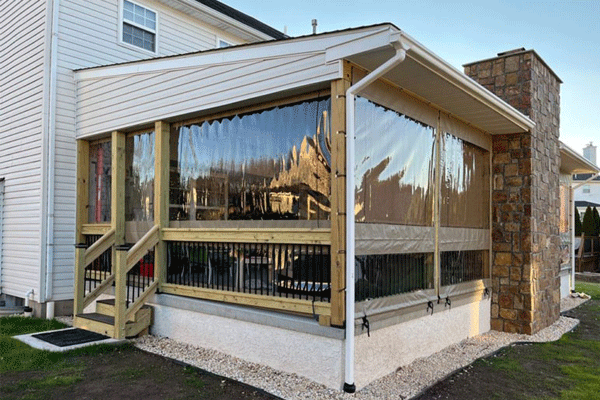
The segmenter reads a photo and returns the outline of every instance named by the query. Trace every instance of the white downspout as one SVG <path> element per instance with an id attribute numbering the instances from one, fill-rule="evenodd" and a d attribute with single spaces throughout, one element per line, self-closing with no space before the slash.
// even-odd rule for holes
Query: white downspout
<path id="1" fill-rule="evenodd" d="M 55 132 L 56 126 L 57 68 L 58 38 L 59 20 L 60 0 L 54 0 L 52 10 L 53 16 L 52 20 L 51 43 L 50 66 L 50 86 L 49 84 L 50 95 L 48 115 L 48 150 L 47 160 L 48 164 L 47 175 L 47 213 L 46 236 L 46 281 L 44 298 L 39 300 L 46 303 L 46 317 L 50 319 L 54 318 L 54 302 L 49 301 L 53 296 L 53 270 L 54 248 L 54 215 L 55 209 L 54 204 L 55 192 L 54 194 L 55 182 L 55 161 L 56 137 Z"/>
<path id="2" fill-rule="evenodd" d="M 348 393 L 354 393 L 356 389 L 354 377 L 354 346 L 355 284 L 355 229 L 354 212 L 355 204 L 354 181 L 355 149 L 355 96 L 366 87 L 382 76 L 405 59 L 406 51 L 410 48 L 397 40 L 389 44 L 395 48 L 396 54 L 347 90 L 346 95 L 346 215 L 346 227 L 347 231 L 346 238 L 346 300 L 345 347 L 345 374 L 344 391 Z"/>
<path id="3" fill-rule="evenodd" d="M 575 239 L 575 213 L 579 211 L 577 211 L 575 205 L 574 194 L 575 190 L 591 181 L 600 175 L 600 172 L 592 174 L 592 176 L 583 182 L 581 182 L 578 184 L 572 184 L 569 191 L 571 204 L 571 213 L 572 211 L 571 220 L 572 225 L 571 234 L 571 247 L 570 251 L 571 269 L 571 292 L 575 291 L 575 256 L 573 247 Z M 580 243 L 580 246 L 583 246 L 583 243 Z"/>

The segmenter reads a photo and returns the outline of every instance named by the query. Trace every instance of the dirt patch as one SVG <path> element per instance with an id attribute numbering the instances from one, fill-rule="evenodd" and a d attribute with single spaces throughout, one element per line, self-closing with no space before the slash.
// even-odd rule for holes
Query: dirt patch
<path id="1" fill-rule="evenodd" d="M 278 398 L 250 386 L 157 356 L 126 345 L 97 354 L 76 354 L 67 356 L 63 361 L 66 365 L 56 371 L 50 370 L 4 373 L 0 375 L 0 398 L 8 400 L 17 399 L 60 399 L 64 398 L 81 399 L 99 399 L 114 400 L 126 398 L 150 400 L 177 399 L 205 399 L 226 400 L 235 399 L 270 400 Z"/>
<path id="2" fill-rule="evenodd" d="M 563 314 L 568 317 L 576 318 L 582 321 L 575 329 L 556 342 L 531 344 L 527 343 L 517 343 L 490 356 L 479 360 L 455 373 L 431 387 L 414 399 L 423 400 L 435 399 L 466 400 L 495 399 L 528 399 L 551 398 L 596 398 L 597 392 L 590 397 L 588 392 L 579 392 L 586 383 L 580 381 L 581 370 L 596 371 L 600 366 L 600 323 L 598 317 L 600 310 L 600 300 L 591 300 L 586 303 Z M 574 397 L 569 397 L 568 393 L 583 393 Z"/>

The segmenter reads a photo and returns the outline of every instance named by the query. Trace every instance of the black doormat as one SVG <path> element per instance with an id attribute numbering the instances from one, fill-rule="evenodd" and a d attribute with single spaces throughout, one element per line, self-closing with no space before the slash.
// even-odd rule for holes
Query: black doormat
<path id="1" fill-rule="evenodd" d="M 31 335 L 36 338 L 60 347 L 75 345 L 108 339 L 110 338 L 104 335 L 89 331 L 76 328 L 63 330 L 58 331 Z"/>

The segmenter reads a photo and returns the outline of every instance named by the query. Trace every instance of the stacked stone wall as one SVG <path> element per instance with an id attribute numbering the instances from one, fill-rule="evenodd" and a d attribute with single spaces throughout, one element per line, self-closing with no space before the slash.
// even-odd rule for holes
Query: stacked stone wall
<path id="1" fill-rule="evenodd" d="M 532 334 L 553 323 L 559 316 L 560 295 L 559 264 L 559 166 L 560 160 L 558 136 L 560 108 L 559 91 L 560 81 L 534 51 L 520 51 L 465 66 L 465 73 L 534 121 L 536 126 L 531 133 L 493 136 L 492 237 L 492 329 L 509 332 Z"/>

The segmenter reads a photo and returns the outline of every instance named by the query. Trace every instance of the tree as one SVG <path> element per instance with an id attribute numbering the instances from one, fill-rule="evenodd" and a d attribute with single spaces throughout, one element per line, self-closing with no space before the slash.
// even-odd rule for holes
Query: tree
<path id="1" fill-rule="evenodd" d="M 576 209 L 575 211 L 575 236 L 580 237 L 582 233 L 582 224 L 580 216 L 580 214 Z"/>
<path id="2" fill-rule="evenodd" d="M 596 207 L 593 208 L 593 213 L 595 228 L 595 236 L 600 236 L 600 215 Z"/>
<path id="3" fill-rule="evenodd" d="M 594 218 L 594 214 L 591 207 L 589 205 L 586 209 L 583 219 L 582 225 L 582 229 L 583 235 L 584 233 L 586 237 L 595 236 L 596 230 L 596 228 Z"/>

